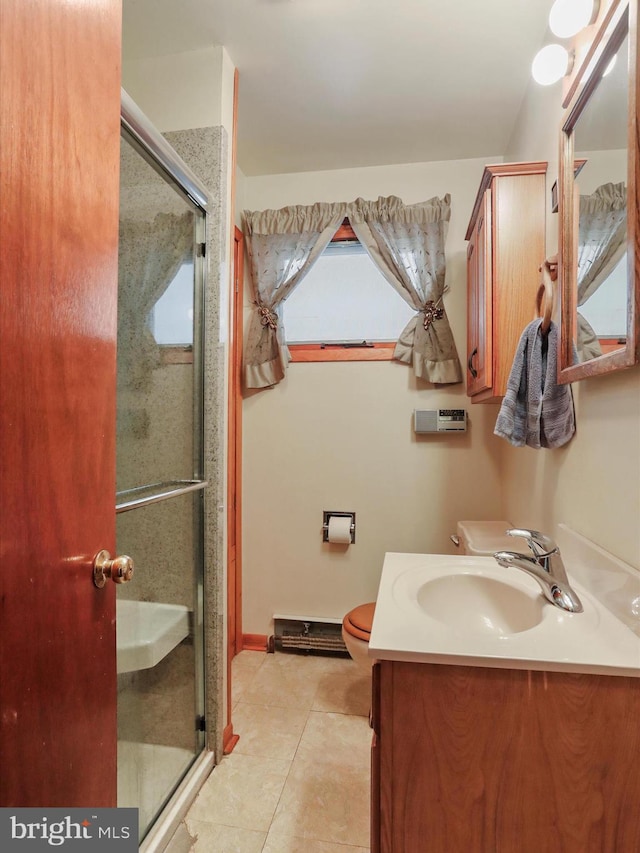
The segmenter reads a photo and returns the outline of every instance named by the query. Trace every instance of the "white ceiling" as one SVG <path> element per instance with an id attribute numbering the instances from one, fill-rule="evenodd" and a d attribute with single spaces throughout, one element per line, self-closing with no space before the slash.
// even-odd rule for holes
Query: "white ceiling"
<path id="1" fill-rule="evenodd" d="M 530 75 L 531 59 L 544 42 L 551 0 L 123 0 L 123 53 L 126 60 L 194 50 L 222 43 L 239 71 L 238 164 L 246 175 L 293 172 L 498 155 L 506 149 Z"/>

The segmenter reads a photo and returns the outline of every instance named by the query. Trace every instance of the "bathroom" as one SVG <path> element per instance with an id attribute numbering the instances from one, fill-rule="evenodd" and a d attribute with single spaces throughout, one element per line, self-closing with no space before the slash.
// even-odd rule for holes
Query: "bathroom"
<path id="1" fill-rule="evenodd" d="M 454 554 L 450 538 L 459 519 L 510 519 L 513 523 L 552 532 L 562 522 L 637 569 L 640 564 L 640 373 L 637 367 L 573 383 L 578 432 L 565 448 L 551 451 L 518 450 L 493 435 L 499 404 L 472 405 L 462 384 L 436 387 L 416 379 L 408 366 L 391 361 L 290 363 L 285 379 L 272 389 L 247 393 L 242 402 L 242 608 L 237 617 L 236 647 L 265 644 L 273 631 L 273 614 L 339 619 L 352 606 L 375 599 L 385 551 Z M 234 60 L 233 46 L 176 49 L 170 33 L 150 32 L 158 47 L 137 53 L 130 31 L 136 4 L 125 2 L 122 85 L 159 130 L 176 136 L 204 128 L 223 128 L 219 156 L 226 160 L 222 211 L 235 210 L 235 223 L 241 225 L 241 211 L 396 195 L 408 205 L 451 193 L 452 213 L 446 244 L 448 292 L 444 303 L 462 363 L 466 362 L 466 231 L 483 170 L 486 163 L 546 161 L 546 255 L 556 253 L 560 221 L 550 208 L 551 187 L 558 175 L 559 129 L 563 112 L 558 85 L 546 88 L 527 83 L 524 98 L 510 104 L 511 129 L 499 146 L 467 153 L 457 159 L 435 157 L 398 162 L 309 166 L 263 172 L 244 167 L 240 157 L 235 175 L 231 175 Z M 465 408 L 470 416 L 467 433 L 457 436 L 416 436 L 411 426 L 414 409 Z M 331 547 L 322 541 L 323 510 L 354 511 L 357 518 L 356 542 L 347 548 Z M 219 299 L 220 351 L 228 343 L 226 275 L 231 264 L 229 227 L 225 225 L 217 236 L 222 257 L 221 272 L 208 283 Z M 208 687 L 218 697 L 207 713 L 219 716 L 217 739 L 231 722 L 225 702 L 225 667 L 220 667 Z M 223 608 L 224 590 L 209 589 L 216 618 Z M 244 301 L 245 329 L 252 313 L 251 295 L 247 289 Z M 243 64 L 237 60 L 242 109 Z M 221 443 L 211 453 L 219 460 L 226 453 Z M 217 484 L 217 504 L 224 502 L 224 486 Z M 189 144 L 179 150 L 188 162 Z M 223 523 L 217 519 L 217 535 L 222 536 Z M 192 165 L 209 187 L 211 181 Z M 265 4 L 276 10 L 289 4 Z M 218 622 L 208 630 L 221 633 Z"/>

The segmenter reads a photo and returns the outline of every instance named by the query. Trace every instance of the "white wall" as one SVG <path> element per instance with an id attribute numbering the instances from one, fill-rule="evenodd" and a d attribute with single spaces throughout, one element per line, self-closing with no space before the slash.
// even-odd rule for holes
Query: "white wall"
<path id="1" fill-rule="evenodd" d="M 500 511 L 499 440 L 492 435 L 497 406 L 470 406 L 463 384 L 439 389 L 415 381 L 409 368 L 399 362 L 291 364 L 285 380 L 273 389 L 252 393 L 244 402 L 243 445 L 243 632 L 269 634 L 273 614 L 341 617 L 353 605 L 375 599 L 385 550 L 451 552 L 450 536 L 459 518 L 496 519 Z M 298 204 L 397 195 L 409 204 L 451 192 L 452 214 L 447 243 L 447 280 L 451 287 L 446 306 L 461 360 L 466 358 L 466 246 L 464 236 L 485 162 L 502 160 L 495 158 L 244 178 L 244 207 L 255 210 Z M 467 436 L 416 437 L 411 429 L 414 408 L 465 407 L 470 413 L 470 427 Z M 356 511 L 356 543 L 346 549 L 321 542 L 322 510 L 326 510 Z M 247 295 L 247 313 L 252 309 Z"/>
<path id="2" fill-rule="evenodd" d="M 511 448 L 506 442 L 502 445 L 501 460 L 503 479 L 503 511 L 515 524 L 553 531 L 557 523 L 564 522 L 636 568 L 640 567 L 640 369 L 638 366 L 622 372 L 584 380 L 573 385 L 576 406 L 577 434 L 566 447 L 553 451 Z M 530 84 L 505 160 L 539 158 L 551 161 L 548 176 L 549 189 L 556 177 L 561 117 L 559 86 L 546 89 Z M 547 218 L 547 254 L 555 253 L 558 242 L 558 216 L 549 212 Z"/>
<path id="3" fill-rule="evenodd" d="M 219 125 L 223 123 L 223 102 L 227 113 L 226 98 L 223 93 L 223 78 L 228 57 L 223 47 L 214 47 L 183 53 L 125 61 L 122 70 L 122 86 L 161 132 Z"/>
<path id="4" fill-rule="evenodd" d="M 581 170 L 576 182 L 581 196 L 593 193 L 601 184 L 610 182 L 615 183 L 627 181 L 627 149 L 615 149 L 602 151 L 582 151 L 576 153 L 575 157 L 586 158 L 587 162 Z"/>

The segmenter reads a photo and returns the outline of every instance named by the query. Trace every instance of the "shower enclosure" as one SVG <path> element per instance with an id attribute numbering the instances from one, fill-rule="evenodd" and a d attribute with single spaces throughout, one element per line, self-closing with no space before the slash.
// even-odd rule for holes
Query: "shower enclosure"
<path id="1" fill-rule="evenodd" d="M 117 588 L 118 737 L 118 805 L 139 808 L 140 838 L 144 837 L 204 748 L 203 548 L 205 487 L 203 453 L 203 336 L 207 197 L 203 187 L 163 139 L 150 131 L 143 117 L 123 92 L 120 195 L 116 497 L 117 553 L 131 555 L 135 565 L 133 580 Z"/>

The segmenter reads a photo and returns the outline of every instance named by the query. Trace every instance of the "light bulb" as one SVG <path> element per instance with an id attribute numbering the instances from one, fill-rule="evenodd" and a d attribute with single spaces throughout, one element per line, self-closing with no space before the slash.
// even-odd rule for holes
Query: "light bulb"
<path id="1" fill-rule="evenodd" d="M 560 45 L 556 44 L 551 44 L 541 49 L 536 55 L 533 61 L 531 69 L 535 81 L 541 85 L 550 85 L 558 81 L 566 74 L 569 64 L 569 55 L 566 49 Z"/>
<path id="2" fill-rule="evenodd" d="M 555 0 L 549 16 L 549 26 L 554 35 L 560 38 L 571 38 L 593 21 L 599 3 L 592 0 Z"/>

